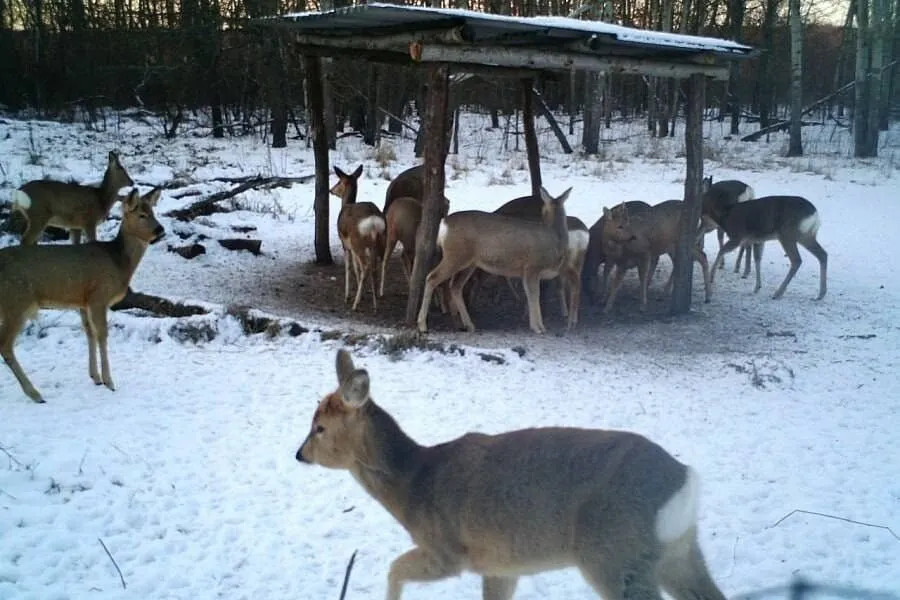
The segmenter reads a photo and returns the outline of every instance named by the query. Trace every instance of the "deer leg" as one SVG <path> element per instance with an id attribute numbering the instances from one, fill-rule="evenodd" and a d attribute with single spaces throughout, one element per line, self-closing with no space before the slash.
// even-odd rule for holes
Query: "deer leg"
<path id="1" fill-rule="evenodd" d="M 377 300 L 375 276 L 377 272 L 377 265 L 379 253 L 377 253 L 375 248 L 371 247 L 366 247 L 364 251 L 364 274 L 368 279 L 370 284 L 370 288 L 373 304 L 373 312 L 377 310 Z"/>
<path id="2" fill-rule="evenodd" d="M 97 344 L 97 337 L 96 330 L 92 321 L 90 312 L 86 307 L 79 310 L 83 327 L 88 341 L 89 363 L 89 376 L 96 385 L 101 385 L 103 382 L 98 371 L 96 358 L 98 353 Z"/>
<path id="3" fill-rule="evenodd" d="M 73 245 L 77 245 L 81 243 L 82 232 L 79 228 L 74 228 L 69 230 L 69 235 L 70 241 Z M 89 237 L 89 241 L 92 241 Z"/>
<path id="4" fill-rule="evenodd" d="M 615 265 L 615 270 L 612 281 L 611 281 L 604 310 L 604 314 L 609 314 L 612 310 L 616 296 L 623 280 L 625 271 L 619 265 Z"/>
<path id="5" fill-rule="evenodd" d="M 107 347 L 108 331 L 107 314 L 108 316 L 107 308 L 103 303 L 93 305 L 88 308 L 91 321 L 94 327 L 95 334 L 99 348 L 100 356 L 100 363 L 102 379 L 103 384 L 110 390 L 115 391 L 115 387 L 111 375 Z"/>
<path id="6" fill-rule="evenodd" d="M 639 280 L 641 295 L 641 301 L 640 308 L 641 312 L 645 312 L 647 310 L 648 302 L 648 291 L 649 279 L 652 273 L 651 266 L 655 266 L 654 262 L 651 256 L 647 254 L 638 261 L 638 266 Z"/>
<path id="7" fill-rule="evenodd" d="M 755 243 L 748 249 L 748 253 L 752 250 L 753 257 L 755 265 L 756 277 L 756 281 L 754 289 L 754 293 L 757 293 L 761 288 L 761 261 L 764 245 L 761 243 Z"/>
<path id="8" fill-rule="evenodd" d="M 560 302 L 561 317 L 565 318 L 569 318 L 569 310 L 567 293 L 571 293 L 569 289 L 569 273 L 567 267 L 563 267 L 557 279 Z"/>
<path id="9" fill-rule="evenodd" d="M 605 561 L 595 558 L 590 563 L 586 561 L 579 565 L 579 569 L 585 579 L 598 594 L 603 598 L 611 600 L 663 600 L 651 565 L 642 560 L 638 559 L 635 565 L 619 565 L 617 560 Z"/>
<path id="10" fill-rule="evenodd" d="M 752 247 L 742 246 L 740 250 L 744 253 L 745 263 L 744 271 L 741 277 L 745 279 L 749 277 L 751 266 L 751 253 Z M 753 244 L 754 247 L 757 244 Z"/>
<path id="11" fill-rule="evenodd" d="M 472 266 L 456 274 L 452 279 L 450 285 L 450 299 L 451 305 L 455 307 L 464 327 L 470 332 L 474 332 L 476 328 L 467 309 L 463 295 L 463 290 L 466 283 L 475 271 L 476 267 Z"/>
<path id="12" fill-rule="evenodd" d="M 25 323 L 25 315 L 14 315 L 8 310 L 3 316 L 3 320 L 0 324 L 0 354 L 18 381 L 24 393 L 36 403 L 44 403 L 42 396 L 34 387 L 24 372 L 15 355 L 13 347 L 15 340 Z"/>
<path id="13" fill-rule="evenodd" d="M 664 548 L 662 558 L 656 570 L 657 575 L 664 590 L 675 600 L 725 600 L 725 596 L 711 578 L 702 552 L 697 542 L 695 530 Z"/>
<path id="14" fill-rule="evenodd" d="M 49 217 L 43 218 L 26 214 L 27 225 L 22 238 L 21 245 L 34 245 L 40 237 L 49 222 Z"/>
<path id="15" fill-rule="evenodd" d="M 718 247 L 720 252 L 723 247 L 724 243 L 724 239 L 725 233 L 724 229 L 717 227 L 717 231 Z M 725 262 L 721 263 L 719 268 L 724 269 L 724 263 Z"/>
<path id="16" fill-rule="evenodd" d="M 577 325 L 580 310 L 581 292 L 581 285 L 580 268 L 576 268 L 568 271 L 569 278 L 569 282 L 567 286 L 569 295 L 568 318 L 568 329 L 570 330 Z"/>
<path id="17" fill-rule="evenodd" d="M 609 278 L 610 272 L 612 271 L 614 264 L 607 260 L 604 264 L 602 280 L 599 288 L 600 292 L 595 300 L 598 302 L 602 299 L 602 295 L 608 293 L 610 283 Z"/>
<path id="18" fill-rule="evenodd" d="M 546 332 L 542 319 L 540 303 L 540 284 L 539 273 L 532 273 L 526 272 L 523 277 L 522 281 L 529 310 L 529 324 L 531 329 L 536 333 L 541 334 Z"/>
<path id="19" fill-rule="evenodd" d="M 352 267 L 351 263 L 353 260 L 352 255 L 348 249 L 349 248 L 344 247 L 345 283 L 345 303 L 349 302 L 350 274 L 350 270 Z"/>
<path id="20" fill-rule="evenodd" d="M 357 284 L 357 289 L 354 301 L 350 310 L 356 311 L 360 301 L 366 277 L 366 272 L 364 268 L 363 257 L 359 256 L 356 252 L 353 252 Z"/>
<path id="21" fill-rule="evenodd" d="M 815 256 L 820 264 L 820 286 L 819 293 L 816 299 L 821 300 L 826 295 L 827 287 L 827 253 L 814 237 L 811 239 L 801 239 L 800 244 L 804 246 L 807 250 Z"/>
<path id="22" fill-rule="evenodd" d="M 396 238 L 389 234 L 386 244 L 381 266 L 381 277 L 379 293 L 380 298 L 384 296 L 384 286 L 386 275 L 388 261 L 396 246 L 397 242 Z M 405 260 L 404 262 L 404 269 L 405 267 Z M 405 253 L 405 247 L 404 249 L 404 255 Z"/>
<path id="23" fill-rule="evenodd" d="M 417 328 L 422 333 L 427 333 L 427 316 L 431 303 L 434 290 L 437 286 L 450 279 L 457 273 L 462 270 L 456 265 L 452 265 L 447 259 L 446 253 L 442 258 L 440 263 L 430 272 L 426 278 L 422 301 L 420 307 L 417 317 Z M 453 296 L 453 286 L 451 286 L 451 305 L 454 301 Z"/>
<path id="24" fill-rule="evenodd" d="M 723 264 L 725 254 L 731 252 L 740 246 L 740 241 L 736 239 L 729 239 L 729 241 L 719 250 L 711 270 L 710 281 L 713 282 L 715 278 L 715 273 Z"/>
<path id="25" fill-rule="evenodd" d="M 796 240 L 792 238 L 778 237 L 791 263 L 789 270 L 783 282 L 772 297 L 773 299 L 777 299 L 781 298 L 787 286 L 794 276 L 802 263 L 802 259 L 799 253 Z"/>
<path id="26" fill-rule="evenodd" d="M 740 267 L 742 259 L 745 255 L 747 249 L 746 245 L 742 245 L 738 248 L 738 253 L 733 271 L 734 273 L 738 273 L 740 271 Z M 722 266 L 724 269 L 724 262 Z"/>
<path id="27" fill-rule="evenodd" d="M 461 567 L 457 564 L 447 562 L 423 549 L 417 547 L 399 556 L 391 564 L 388 576 L 388 587 L 386 600 L 400 600 L 403 587 L 407 581 L 426 582 L 435 581 L 458 575 L 461 571 Z"/>
<path id="28" fill-rule="evenodd" d="M 512 600 L 517 583 L 518 578 L 514 577 L 505 577 L 483 576 L 482 594 L 483 600 Z"/>
<path id="29" fill-rule="evenodd" d="M 709 303 L 711 299 L 710 271 L 709 266 L 708 259 L 704 251 L 698 247 L 693 248 L 694 261 L 695 260 L 700 263 L 704 281 L 705 298 L 704 302 Z"/>

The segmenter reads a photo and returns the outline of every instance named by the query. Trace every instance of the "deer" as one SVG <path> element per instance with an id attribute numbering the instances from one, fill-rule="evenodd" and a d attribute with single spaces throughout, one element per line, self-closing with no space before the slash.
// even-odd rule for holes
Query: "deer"
<path id="1" fill-rule="evenodd" d="M 434 289 L 444 282 L 450 280 L 450 303 L 459 315 L 465 328 L 474 333 L 475 328 L 463 299 L 462 290 L 474 271 L 479 268 L 491 274 L 522 278 L 529 311 L 529 324 L 532 331 L 539 334 L 547 332 L 542 317 L 540 303 L 540 280 L 556 278 L 564 268 L 569 248 L 569 237 L 564 204 L 571 191 L 571 187 L 557 197 L 553 197 L 542 187 L 540 191 L 544 205 L 541 222 L 514 218 L 481 211 L 462 211 L 450 214 L 441 221 L 437 242 L 442 251 L 441 262 L 427 275 L 423 297 L 416 324 L 421 333 L 427 333 L 427 315 Z"/>
<path id="2" fill-rule="evenodd" d="M 372 397 L 369 371 L 356 367 L 348 351 L 339 349 L 336 358 L 337 389 L 321 398 L 312 417 L 310 430 L 294 455 L 299 464 L 349 472 L 368 494 L 392 515 L 410 536 L 414 547 L 393 560 L 388 570 L 385 600 L 400 600 L 407 582 L 435 582 L 469 572 L 481 576 L 483 600 L 511 600 L 521 576 L 574 566 L 599 596 L 612 599 L 662 600 L 661 589 L 677 600 L 726 600 L 710 573 L 697 537 L 701 481 L 698 472 L 643 435 L 628 431 L 564 427 L 527 428 L 490 435 L 473 432 L 434 446 L 419 445 Z"/>
<path id="3" fill-rule="evenodd" d="M 724 244 L 724 230 L 720 224 L 724 214 L 732 205 L 754 199 L 755 192 L 752 187 L 740 180 L 723 180 L 713 184 L 713 177 L 704 177 L 702 184 L 702 226 L 700 236 L 716 229 L 719 249 L 720 251 Z M 748 278 L 751 264 L 751 252 L 742 246 L 739 251 L 734 270 L 735 273 L 739 272 L 741 260 L 745 256 L 745 268 L 742 278 Z M 723 263 L 719 268 L 725 268 Z"/>
<path id="4" fill-rule="evenodd" d="M 650 279 L 655 271 L 659 255 L 667 254 L 674 262 L 674 255 L 679 236 L 679 228 L 683 202 L 679 200 L 667 200 L 635 215 L 626 218 L 619 213 L 604 209 L 604 214 L 607 218 L 604 231 L 607 258 L 615 264 L 615 270 L 604 310 L 608 314 L 613 308 L 616 295 L 624 277 L 625 271 L 633 266 L 638 268 L 641 292 L 641 312 L 647 311 L 647 291 Z M 705 302 L 710 302 L 711 288 L 708 259 L 697 243 L 692 249 L 693 260 L 700 263 L 703 273 L 705 289 Z M 665 286 L 666 291 L 672 289 L 674 269 Z"/>
<path id="5" fill-rule="evenodd" d="M 364 167 L 360 165 L 349 175 L 335 165 L 334 171 L 339 181 L 330 189 L 330 193 L 341 199 L 342 205 L 337 222 L 338 234 L 344 251 L 345 275 L 345 303 L 350 299 L 350 271 L 352 267 L 356 277 L 357 289 L 351 310 L 356 311 L 360 302 L 365 280 L 370 282 L 373 310 L 377 310 L 376 290 L 374 278 L 378 259 L 383 253 L 386 224 L 381 210 L 372 202 L 357 202 L 358 180 L 362 173 Z"/>
<path id="6" fill-rule="evenodd" d="M 379 296 L 384 297 L 384 287 L 388 262 L 398 243 L 402 246 L 401 258 L 403 269 L 407 279 L 410 279 L 416 251 L 416 237 L 422 216 L 422 204 L 419 199 L 407 196 L 392 198 L 391 204 L 385 214 L 386 228 L 386 244 L 381 263 L 381 276 Z M 449 202 L 445 197 L 442 216 L 446 216 L 449 211 Z"/>
<path id="7" fill-rule="evenodd" d="M 73 245 L 80 243 L 83 231 L 88 241 L 96 241 L 96 226 L 105 219 L 114 203 L 119 199 L 118 193 L 121 188 L 134 185 L 133 181 L 122 164 L 118 153 L 109 151 L 106 171 L 99 187 L 83 185 L 77 183 L 48 180 L 31 180 L 12 193 L 12 209 L 24 215 L 27 223 L 21 242 L 24 246 L 35 244 L 48 225 L 68 230 Z"/>
<path id="8" fill-rule="evenodd" d="M 149 245 L 157 242 L 166 234 L 163 227 L 157 220 L 153 211 L 161 192 L 158 187 L 142 197 L 136 187 L 122 202 L 122 220 L 116 237 L 109 241 L 95 241 L 74 245 L 21 245 L 0 249 L 0 278 L 4 283 L 0 290 L 0 354 L 15 376 L 25 394 L 36 403 L 43 403 L 44 399 L 25 374 L 14 353 L 14 343 L 26 321 L 43 308 L 79 309 L 88 342 L 89 374 L 94 383 L 115 391 L 109 364 L 107 348 L 107 309 L 126 295 L 133 275 Z M 101 373 L 97 368 L 97 350 L 99 349 Z"/>
<path id="9" fill-rule="evenodd" d="M 566 261 L 559 277 L 559 284 L 560 307 L 562 316 L 567 319 L 567 328 L 571 329 L 577 324 L 579 311 L 582 285 L 581 276 L 589 240 L 588 229 L 584 222 L 569 214 L 566 218 L 569 235 L 569 247 Z M 533 195 L 526 195 L 510 200 L 492 212 L 496 214 L 540 222 L 542 217 L 543 200 Z M 470 287 L 469 302 L 471 303 L 475 289 L 480 283 L 480 275 L 483 271 L 477 271 L 470 279 Z M 517 300 L 520 298 L 509 277 L 505 279 Z"/>
<path id="10" fill-rule="evenodd" d="M 607 217 L 604 213 L 588 230 L 589 240 L 582 272 L 582 285 L 592 303 L 598 302 L 601 296 L 600 290 L 607 290 L 609 275 L 613 266 L 613 262 L 607 259 L 605 250 L 606 244 L 603 233 Z M 621 213 L 619 223 L 620 229 L 625 227 L 624 222 L 631 215 L 637 214 L 651 208 L 648 203 L 641 201 L 626 201 L 613 207 L 611 211 Z M 602 281 L 598 291 L 597 282 L 599 268 L 602 263 L 604 265 Z M 632 238 L 630 233 L 622 242 Z"/>
<path id="11" fill-rule="evenodd" d="M 408 197 L 424 202 L 424 164 L 420 164 L 405 170 L 392 180 L 388 186 L 385 195 L 385 202 L 383 211 L 386 216 L 395 198 Z M 447 210 L 449 210 L 449 200 L 444 196 L 444 202 Z"/>
<path id="12" fill-rule="evenodd" d="M 729 239 L 718 253 L 713 265 L 713 275 L 726 254 L 741 246 L 752 245 L 756 276 L 755 293 L 761 289 L 760 265 L 763 246 L 766 241 L 778 239 L 790 261 L 790 268 L 785 278 L 771 298 L 780 299 L 802 263 L 797 244 L 801 245 L 817 258 L 820 266 L 819 291 L 816 300 L 824 299 L 827 289 L 827 253 L 817 240 L 817 234 L 822 222 L 817 209 L 808 199 L 798 196 L 767 196 L 733 205 L 725 211 L 721 222 Z"/>

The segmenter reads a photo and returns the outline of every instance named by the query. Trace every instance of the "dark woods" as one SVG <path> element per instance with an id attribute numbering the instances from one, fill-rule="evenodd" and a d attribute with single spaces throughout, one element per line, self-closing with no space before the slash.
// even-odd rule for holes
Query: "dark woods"
<path id="1" fill-rule="evenodd" d="M 264 135 L 273 146 L 284 146 L 290 138 L 306 138 L 304 66 L 285 31 L 248 26 L 253 19 L 287 12 L 328 8 L 317 4 L 285 3 L 269 0 L 105 0 L 0 0 L 0 102 L 13 111 L 28 110 L 43 117 L 81 120 L 93 127 L 105 127 L 105 108 L 142 110 L 169 137 L 190 132 L 219 137 L 256 133 Z M 638 27 L 736 39 L 768 50 L 761 58 L 740 64 L 729 82 L 711 82 L 707 95 L 708 117 L 733 121 L 735 134 L 740 123 L 759 123 L 741 134 L 785 117 L 790 104 L 791 46 L 786 0 L 622 0 L 589 5 L 580 18 L 599 18 Z M 378 136 L 415 132 L 422 111 L 424 71 L 335 58 L 324 63 L 327 129 L 332 146 L 336 136 L 352 130 L 373 145 Z M 541 77 L 536 86 L 550 109 L 569 114 L 569 130 L 583 117 L 593 132 L 620 118 L 645 118 L 653 135 L 675 135 L 671 124 L 678 115 L 684 95 L 681 83 L 631 75 L 602 77 L 576 73 Z M 803 106 L 825 97 L 855 77 L 856 28 L 816 23 L 812 12 L 804 26 Z M 494 127 L 516 126 L 516 111 L 521 105 L 521 90 L 517 79 L 470 77 L 451 82 L 451 106 L 491 113 Z M 454 6 L 507 14 L 571 14 L 579 5 L 561 1 L 515 0 L 507 4 L 491 0 L 484 6 L 459 1 Z M 853 89 L 835 95 L 807 118 L 845 120 L 844 107 L 854 104 Z M 890 59 L 897 54 L 897 0 L 890 0 L 892 34 L 881 51 Z M 896 93 L 893 85 L 885 84 L 882 95 L 890 100 Z M 585 148 L 594 149 L 586 131 Z"/>

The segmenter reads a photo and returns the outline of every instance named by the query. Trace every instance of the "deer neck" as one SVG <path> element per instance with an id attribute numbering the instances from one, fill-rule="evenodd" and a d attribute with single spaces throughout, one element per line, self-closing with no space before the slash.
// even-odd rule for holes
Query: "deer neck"
<path id="1" fill-rule="evenodd" d="M 405 433 L 391 416 L 370 400 L 366 410 L 371 411 L 368 416 L 369 424 L 351 472 L 369 494 L 375 498 L 403 523 L 403 508 L 408 505 L 407 499 L 412 475 L 420 464 L 421 453 L 423 448 Z"/>
<path id="2" fill-rule="evenodd" d="M 115 184 L 115 175 L 112 169 L 107 169 L 98 191 L 98 196 L 102 207 L 107 214 L 117 199 L 117 193 L 119 188 Z"/>
<path id="3" fill-rule="evenodd" d="M 126 234 L 121 227 L 116 237 L 110 244 L 112 252 L 117 262 L 122 268 L 128 280 L 131 278 L 147 249 L 147 243 L 131 235 Z"/>
<path id="4" fill-rule="evenodd" d="M 357 199 L 357 193 L 358 189 L 356 185 L 347 186 L 343 200 L 343 205 L 355 204 Z"/>

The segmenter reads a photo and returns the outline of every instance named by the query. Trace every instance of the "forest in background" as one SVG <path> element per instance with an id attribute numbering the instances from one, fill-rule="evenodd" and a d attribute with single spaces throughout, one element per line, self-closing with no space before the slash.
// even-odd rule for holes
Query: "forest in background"
<path id="1" fill-rule="evenodd" d="M 215 137 L 261 134 L 276 148 L 293 139 L 305 140 L 307 128 L 303 62 L 286 34 L 251 25 L 255 19 L 297 11 L 330 9 L 347 3 L 284 2 L 273 0 L 0 0 L 0 101 L 7 111 L 65 120 L 82 120 L 89 126 L 102 127 L 107 109 L 138 109 L 155 119 L 169 138 L 197 128 Z M 432 2 L 428 6 L 464 8 L 508 15 L 559 15 L 601 20 L 640 28 L 697 34 L 737 40 L 764 50 L 758 58 L 734 64 L 729 81 L 709 83 L 706 98 L 708 118 L 728 120 L 733 136 L 787 128 L 791 114 L 798 128 L 802 122 L 827 122 L 854 129 L 857 156 L 876 156 L 878 131 L 886 129 L 899 104 L 895 73 L 900 46 L 900 0 L 852 0 L 847 4 L 792 0 L 619 0 L 572 2 L 565 0 L 458 1 Z M 646 119 L 648 135 L 672 136 L 684 96 L 681 82 L 665 78 L 576 72 L 543 75 L 534 84 L 545 104 L 566 128 L 584 119 L 582 150 L 596 153 L 599 130 L 615 119 Z M 334 59 L 326 64 L 326 118 L 332 147 L 338 135 L 355 133 L 374 146 L 381 136 L 417 129 L 423 94 L 423 68 L 386 66 Z M 514 114 L 521 104 L 521 87 L 515 79 L 456 77 L 451 88 L 452 108 L 490 113 L 499 128 L 501 116 Z"/>

